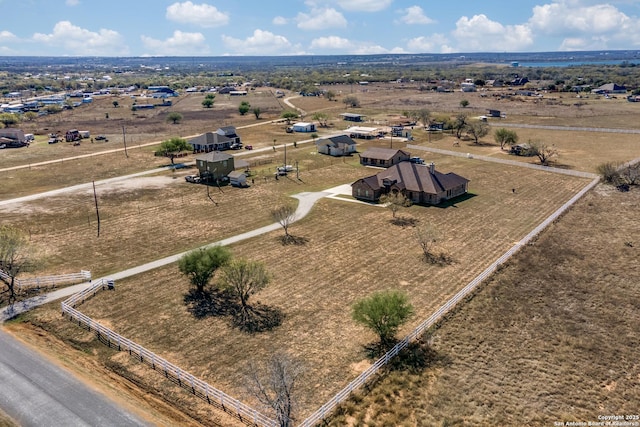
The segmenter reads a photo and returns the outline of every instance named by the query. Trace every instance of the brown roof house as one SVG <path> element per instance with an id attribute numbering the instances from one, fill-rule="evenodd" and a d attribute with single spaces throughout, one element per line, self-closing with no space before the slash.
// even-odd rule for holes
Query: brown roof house
<path id="1" fill-rule="evenodd" d="M 357 180 L 352 185 L 352 194 L 354 198 L 371 202 L 377 202 L 382 195 L 392 192 L 400 192 L 415 204 L 434 205 L 467 193 L 469 180 L 454 173 L 443 173 L 436 171 L 433 163 L 427 165 L 408 162 L 401 162 L 377 174 Z"/>
<path id="2" fill-rule="evenodd" d="M 233 170 L 243 168 L 247 168 L 249 164 L 245 161 L 240 159 L 235 159 L 233 155 L 217 151 L 212 151 L 205 154 L 198 155 L 195 159 L 197 168 L 198 168 L 201 179 L 206 182 L 219 182 L 225 180 Z"/>
<path id="3" fill-rule="evenodd" d="M 187 141 L 193 148 L 194 152 L 206 152 L 228 150 L 242 144 L 240 138 L 236 133 L 236 129 L 232 126 L 227 126 L 218 129 L 216 132 L 209 132 L 202 134 Z"/>
<path id="4" fill-rule="evenodd" d="M 317 139 L 316 144 L 318 153 L 334 156 L 344 156 L 356 152 L 356 142 L 347 135 L 337 135 L 332 137 Z"/>
<path id="5" fill-rule="evenodd" d="M 389 167 L 393 165 L 410 159 L 410 153 L 400 149 L 395 149 L 381 148 L 373 147 L 360 154 L 360 165 L 370 166 Z"/>

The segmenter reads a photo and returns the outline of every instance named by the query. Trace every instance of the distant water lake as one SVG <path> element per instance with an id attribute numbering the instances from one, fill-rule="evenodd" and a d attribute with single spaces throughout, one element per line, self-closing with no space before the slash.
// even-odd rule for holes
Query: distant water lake
<path id="1" fill-rule="evenodd" d="M 640 60 L 596 60 L 592 61 L 586 60 L 570 60 L 568 61 L 560 61 L 538 62 L 519 62 L 517 67 L 565 67 L 587 65 L 621 65 L 624 63 L 629 64 L 640 65 Z"/>

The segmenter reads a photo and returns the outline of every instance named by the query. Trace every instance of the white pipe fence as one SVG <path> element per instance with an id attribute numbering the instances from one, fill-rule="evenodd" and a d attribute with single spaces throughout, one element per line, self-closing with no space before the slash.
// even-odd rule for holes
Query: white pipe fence
<path id="1" fill-rule="evenodd" d="M 347 399 L 353 391 L 365 383 L 383 367 L 389 363 L 399 352 L 408 346 L 410 342 L 415 341 L 426 331 L 434 325 L 482 283 L 486 279 L 495 272 L 498 267 L 505 262 L 520 249 L 527 244 L 549 225 L 559 217 L 578 200 L 599 182 L 599 178 L 595 178 L 589 184 L 535 228 L 476 277 L 408 335 L 377 361 L 300 424 L 299 427 L 312 427 L 319 423 L 339 405 Z"/>
<path id="2" fill-rule="evenodd" d="M 29 278 L 15 278 L 15 286 L 19 289 L 30 289 L 54 287 L 65 284 L 70 284 L 86 282 L 91 280 L 91 272 L 82 270 L 78 273 L 73 273 L 61 275 L 44 276 Z M 0 269 L 0 278 L 6 280 L 11 280 L 10 276 Z"/>
<path id="3" fill-rule="evenodd" d="M 161 372 L 168 379 L 209 403 L 236 417 L 244 423 L 250 425 L 264 427 L 276 427 L 278 423 L 247 405 L 217 389 L 136 343 L 124 337 L 105 327 L 79 311 L 75 307 L 81 304 L 102 290 L 109 287 L 109 279 L 100 279 L 91 286 L 76 294 L 61 303 L 63 315 L 67 315 L 71 321 L 77 321 L 79 326 L 85 326 L 89 330 L 95 332 L 99 340 L 111 347 L 116 348 L 120 351 L 127 351 L 140 362 L 148 365 L 153 369 Z"/>

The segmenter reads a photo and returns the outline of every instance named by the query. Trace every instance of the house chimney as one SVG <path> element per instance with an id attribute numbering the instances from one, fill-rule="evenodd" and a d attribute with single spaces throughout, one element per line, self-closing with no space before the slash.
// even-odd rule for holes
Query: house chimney
<path id="1" fill-rule="evenodd" d="M 431 162 L 429 166 L 430 170 L 430 173 L 433 174 L 435 173 L 435 166 L 434 162 Z"/>

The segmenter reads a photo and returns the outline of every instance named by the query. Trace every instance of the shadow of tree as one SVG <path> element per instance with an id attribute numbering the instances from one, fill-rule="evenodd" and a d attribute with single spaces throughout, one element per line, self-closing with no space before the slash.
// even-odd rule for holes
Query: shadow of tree
<path id="1" fill-rule="evenodd" d="M 257 333 L 271 330 L 281 325 L 284 317 L 283 312 L 279 309 L 258 303 L 254 305 L 247 306 L 245 310 L 236 305 L 236 309 L 234 313 L 232 322 L 234 326 L 245 332 L 252 333 Z"/>
<path id="2" fill-rule="evenodd" d="M 188 293 L 184 295 L 184 302 L 187 306 L 187 310 L 195 317 L 199 319 L 212 316 L 226 316 L 234 313 L 236 308 L 237 304 L 233 298 L 229 293 L 220 291 L 216 289 L 210 290 L 209 289 L 199 292 L 194 289 L 190 289 Z"/>
<path id="3" fill-rule="evenodd" d="M 450 265 L 454 263 L 453 257 L 443 251 L 437 253 L 433 253 L 429 252 L 428 254 L 423 254 L 422 258 L 424 262 L 428 264 L 441 266 Z"/>
<path id="4" fill-rule="evenodd" d="M 296 236 L 290 234 L 289 235 L 279 236 L 278 239 L 282 245 L 297 245 L 301 246 L 304 245 L 309 242 L 309 238 Z"/>
<path id="5" fill-rule="evenodd" d="M 428 367 L 437 363 L 446 365 L 451 363 L 449 356 L 438 354 L 428 343 L 421 341 L 411 343 L 398 354 L 389 364 L 389 369 L 396 371 L 405 371 L 413 373 L 418 373 Z"/>
<path id="6" fill-rule="evenodd" d="M 399 216 L 394 218 L 393 217 L 390 221 L 391 225 L 399 226 L 403 228 L 408 227 L 415 227 L 419 220 L 415 218 L 409 217 Z"/>

